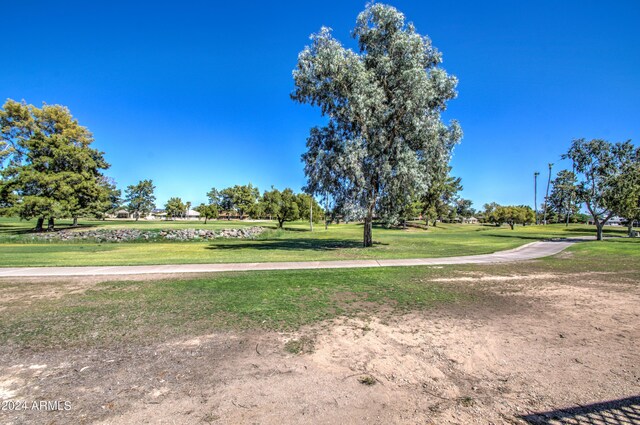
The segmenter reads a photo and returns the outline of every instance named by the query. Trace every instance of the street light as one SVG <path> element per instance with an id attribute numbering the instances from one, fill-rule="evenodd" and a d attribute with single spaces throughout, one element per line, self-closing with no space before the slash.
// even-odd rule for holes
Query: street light
<path id="1" fill-rule="evenodd" d="M 551 176 L 551 172 L 553 164 L 554 163 L 549 163 L 548 166 L 549 171 L 548 176 L 548 180 L 547 184 L 546 191 L 544 206 L 544 215 L 543 222 L 546 226 L 547 223 L 546 221 L 547 211 L 547 204 L 549 193 L 550 182 Z"/>
<path id="2" fill-rule="evenodd" d="M 534 172 L 534 205 L 535 219 L 536 225 L 538 224 L 537 207 L 537 177 L 541 174 L 538 172 Z"/>

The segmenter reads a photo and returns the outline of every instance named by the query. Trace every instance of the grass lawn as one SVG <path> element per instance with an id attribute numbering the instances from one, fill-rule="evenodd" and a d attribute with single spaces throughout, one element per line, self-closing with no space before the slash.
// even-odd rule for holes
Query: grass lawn
<path id="1" fill-rule="evenodd" d="M 566 274 L 603 271 L 612 284 L 621 280 L 640 282 L 640 240 L 621 239 L 609 241 L 581 243 L 554 257 L 520 263 L 488 265 L 360 269 L 343 269 L 226 273 L 184 278 L 169 277 L 159 280 L 89 282 L 89 278 L 47 281 L 33 280 L 29 282 L 0 279 L 0 344 L 21 347 L 41 348 L 82 346 L 95 347 L 163 340 L 177 336 L 201 335 L 212 331 L 248 329 L 293 330 L 305 325 L 340 316 L 379 314 L 384 311 L 395 314 L 454 304 L 465 305 L 473 302 L 480 295 L 469 282 L 458 285 L 437 282 L 437 278 L 452 278 L 483 273 L 510 276 L 522 273 L 547 273 Z"/>
<path id="2" fill-rule="evenodd" d="M 220 239 L 211 241 L 98 243 L 86 242 L 43 242 L 36 239 L 29 232 L 34 223 L 5 218 L 0 220 L 0 266 L 52 266 L 119 265 L 254 262 L 435 257 L 481 254 L 513 248 L 540 239 L 555 237 L 566 237 L 596 234 L 594 226 L 574 225 L 567 227 L 560 225 L 517 227 L 515 231 L 505 227 L 439 224 L 437 228 L 386 229 L 382 227 L 374 228 L 374 247 L 365 249 L 361 248 L 362 224 L 333 225 L 326 230 L 320 225 L 311 233 L 306 222 L 287 223 L 286 230 L 276 230 L 274 222 L 220 221 L 203 222 L 121 221 L 96 221 L 83 223 L 81 229 L 100 228 L 138 228 L 148 230 L 175 228 L 201 228 L 220 229 L 259 225 L 270 228 L 256 240 Z M 610 235 L 625 235 L 625 228 L 611 227 L 605 231 Z M 61 221 L 60 228 L 68 227 L 69 223 Z"/>

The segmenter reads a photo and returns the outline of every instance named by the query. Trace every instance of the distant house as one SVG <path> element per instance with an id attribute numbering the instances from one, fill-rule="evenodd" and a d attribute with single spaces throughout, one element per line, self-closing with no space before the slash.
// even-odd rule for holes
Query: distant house
<path id="1" fill-rule="evenodd" d="M 614 216 L 609 219 L 606 224 L 612 226 L 621 226 L 626 224 L 627 220 L 623 218 L 616 216 Z M 595 225 L 595 221 L 591 218 L 588 222 L 589 225 Z"/>
<path id="2" fill-rule="evenodd" d="M 620 217 L 615 216 L 610 218 L 607 223 L 608 225 L 617 226 L 621 226 L 626 223 L 627 220 Z"/>
<path id="3" fill-rule="evenodd" d="M 462 221 L 463 223 L 468 224 L 478 224 L 479 222 L 479 220 L 475 217 L 471 216 L 473 217 L 463 218 Z"/>
<path id="4" fill-rule="evenodd" d="M 200 213 L 194 210 L 190 209 L 189 209 L 186 214 L 185 220 L 199 220 L 200 218 Z"/>
<path id="5" fill-rule="evenodd" d="M 224 220 L 222 219 L 228 220 L 232 220 L 240 219 L 240 216 L 234 211 L 230 211 L 222 210 L 219 215 L 218 220 Z"/>
<path id="6" fill-rule="evenodd" d="M 155 209 L 151 211 L 150 218 L 152 219 L 166 219 L 166 211 L 162 209 Z"/>
<path id="7" fill-rule="evenodd" d="M 182 216 L 171 217 L 171 220 L 200 220 L 200 213 L 191 209 L 186 212 L 186 214 Z M 154 209 L 151 213 L 147 218 L 148 219 L 167 220 L 167 215 L 166 210 L 162 209 Z"/>
<path id="8" fill-rule="evenodd" d="M 127 210 L 123 209 L 121 209 L 116 211 L 115 212 L 114 214 L 115 218 L 123 219 L 126 219 L 130 218 L 130 214 Z"/>

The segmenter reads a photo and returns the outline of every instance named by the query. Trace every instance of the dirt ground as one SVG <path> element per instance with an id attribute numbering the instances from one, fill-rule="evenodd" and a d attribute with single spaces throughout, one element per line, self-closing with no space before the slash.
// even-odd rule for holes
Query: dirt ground
<path id="1" fill-rule="evenodd" d="M 435 308 L 398 317 L 380 312 L 363 318 L 342 318 L 303 329 L 296 333 L 236 332 L 218 333 L 153 345 L 116 347 L 100 350 L 13 351 L 0 347 L 0 399 L 70 401 L 70 411 L 1 411 L 0 422 L 12 424 L 40 423 L 165 424 L 235 423 L 260 424 L 383 424 L 406 423 L 413 424 L 640 423 L 640 285 L 621 276 L 615 283 L 604 273 L 555 276 L 551 274 L 522 274 L 503 277 L 480 272 L 441 281 L 448 285 L 471 285 L 483 294 L 475 303 Z M 58 291 L 81 291 L 83 286 L 73 282 L 66 286 L 51 286 Z M 588 405 L 613 401 L 604 405 Z"/>

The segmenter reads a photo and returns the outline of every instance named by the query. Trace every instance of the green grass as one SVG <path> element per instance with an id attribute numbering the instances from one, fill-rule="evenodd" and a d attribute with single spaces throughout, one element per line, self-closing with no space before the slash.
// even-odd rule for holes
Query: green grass
<path id="1" fill-rule="evenodd" d="M 75 346 L 100 346 L 168 338 L 180 335 L 197 335 L 218 330 L 256 329 L 293 330 L 301 326 L 342 315 L 356 315 L 381 306 L 389 306 L 398 311 L 416 308 L 427 308 L 434 305 L 464 299 L 465 295 L 449 290 L 438 284 L 424 284 L 422 280 L 429 270 L 412 268 L 399 270 L 391 269 L 343 270 L 325 270 L 230 273 L 190 279 L 137 282 L 115 282 L 101 283 L 81 294 L 67 294 L 61 298 L 33 300 L 27 292 L 20 298 L 0 303 L 0 345 L 7 344 L 34 347 Z M 16 295 L 26 290 L 21 283 L 0 282 L 0 293 Z"/>
<path id="2" fill-rule="evenodd" d="M 114 221 L 80 223 L 89 228 L 119 228 L 126 227 L 153 230 L 172 228 L 235 228 L 245 226 L 260 225 L 271 228 L 255 240 L 219 239 L 207 242 L 174 242 L 160 241 L 113 243 L 71 242 L 45 242 L 34 240 L 29 230 L 34 224 L 6 218 L 0 220 L 0 266 L 58 266 L 211 263 L 368 259 L 435 257 L 482 254 L 513 248 L 537 240 L 547 238 L 593 235 L 595 230 L 593 226 L 575 225 L 567 227 L 559 225 L 518 227 L 513 231 L 506 227 L 440 224 L 437 228 L 386 229 L 382 227 L 374 228 L 374 247 L 365 249 L 361 248 L 362 224 L 331 225 L 327 231 L 322 225 L 316 225 L 313 233 L 308 230 L 308 224 L 303 222 L 287 223 L 286 230 L 275 230 L 274 222 L 214 221 L 206 225 L 202 222 Z M 608 234 L 624 235 L 626 229 L 612 227 L 607 229 Z M 61 222 L 60 227 L 68 226 L 69 222 Z"/>
<path id="3" fill-rule="evenodd" d="M 612 285 L 640 284 L 640 240 L 619 239 L 601 242 L 583 242 L 554 257 L 520 263 L 431 267 L 270 271 L 214 274 L 192 278 L 171 278 L 149 281 L 114 281 L 92 285 L 84 292 L 72 292 L 79 281 L 27 282 L 0 280 L 0 345 L 38 349 L 57 347 L 103 347 L 124 344 L 158 342 L 173 338 L 207 334 L 213 332 L 258 329 L 287 331 L 341 316 L 397 316 L 408 312 L 455 305 L 460 309 L 483 300 L 483 287 L 467 283 L 450 283 L 434 280 L 470 276 L 469 272 L 508 276 L 522 274 L 553 273 L 559 281 L 572 285 L 581 284 L 575 273 L 599 271 L 606 272 L 597 278 Z M 304 350 L 299 340 L 289 345 L 290 352 Z"/>

